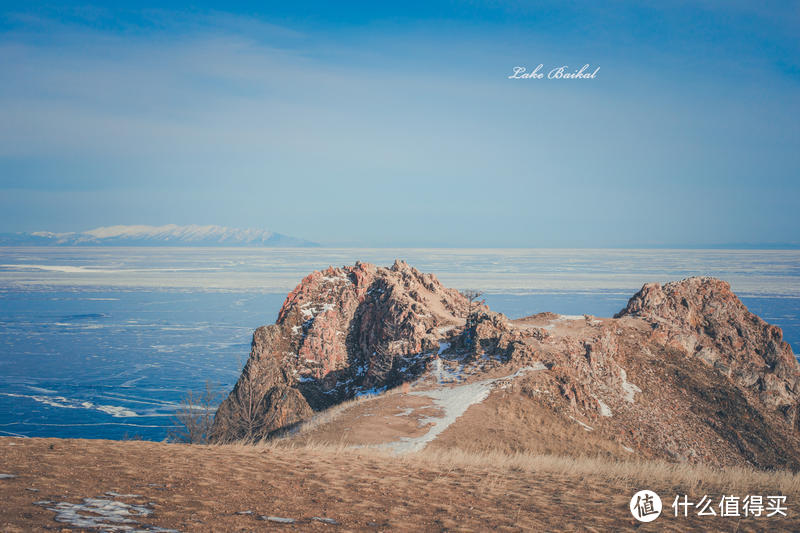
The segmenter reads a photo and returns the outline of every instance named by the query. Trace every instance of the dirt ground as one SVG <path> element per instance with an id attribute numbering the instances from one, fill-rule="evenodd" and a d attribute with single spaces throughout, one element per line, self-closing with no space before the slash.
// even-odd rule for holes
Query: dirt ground
<path id="1" fill-rule="evenodd" d="M 75 504 L 87 503 L 84 497 L 132 522 L 116 523 L 136 530 L 227 531 L 291 530 L 296 531 L 668 531 L 800 531 L 799 491 L 787 494 L 788 517 L 754 518 L 674 517 L 671 504 L 676 494 L 687 494 L 696 499 L 706 493 L 718 498 L 728 487 L 675 482 L 659 477 L 645 484 L 579 468 L 559 469 L 522 468 L 488 462 L 443 461 L 420 456 L 400 457 L 367 451 L 318 448 L 285 448 L 258 446 L 204 446 L 128 441 L 0 438 L 0 473 L 16 476 L 0 478 L 0 528 L 3 532 L 104 530 L 75 526 Z M 627 506 L 632 495 L 643 487 L 661 493 L 665 509 L 656 522 L 641 524 L 633 519 Z M 736 493 L 765 492 L 770 489 L 738 487 Z M 295 520 L 291 523 L 265 520 L 269 517 Z"/>
<path id="2" fill-rule="evenodd" d="M 371 398 L 346 406 L 328 423 L 321 424 L 312 430 L 306 430 L 295 439 L 300 442 L 323 442 L 336 445 L 357 446 L 371 446 L 394 442 L 406 438 L 414 438 L 426 434 L 431 425 L 425 418 L 441 416 L 441 409 L 434 405 L 429 397 L 398 394 L 384 394 L 379 397 Z"/>

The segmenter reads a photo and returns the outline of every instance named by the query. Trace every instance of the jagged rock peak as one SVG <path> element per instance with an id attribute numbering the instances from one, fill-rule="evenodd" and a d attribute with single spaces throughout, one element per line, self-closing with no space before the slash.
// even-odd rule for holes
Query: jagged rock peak
<path id="1" fill-rule="evenodd" d="M 444 287 L 434 275 L 422 273 L 398 259 L 390 268 L 364 263 L 312 272 L 288 295 L 280 310 L 275 324 L 260 328 L 255 332 L 249 360 L 234 390 L 221 406 L 217 431 L 226 438 L 261 438 L 306 416 L 314 409 L 320 409 L 352 397 L 361 391 L 391 386 L 422 370 L 421 356 L 436 351 L 447 330 L 465 324 L 464 313 L 470 304 L 458 291 Z M 257 383 L 259 405 L 266 420 L 253 435 L 252 424 L 242 424 L 240 419 L 250 417 L 245 407 L 255 401 L 241 392 L 250 393 L 252 383 Z M 296 415 L 271 418 L 275 410 L 271 398 L 286 398 L 285 394 L 276 396 L 273 390 L 282 391 L 286 386 L 300 392 L 292 401 Z"/>

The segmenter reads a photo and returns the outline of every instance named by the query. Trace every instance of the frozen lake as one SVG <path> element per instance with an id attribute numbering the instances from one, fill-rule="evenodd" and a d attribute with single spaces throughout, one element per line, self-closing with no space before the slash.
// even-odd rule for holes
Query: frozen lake
<path id="1" fill-rule="evenodd" d="M 0 434 L 10 435 L 107 438 L 137 437 L 158 440 L 165 438 L 176 406 L 188 390 L 201 390 L 208 379 L 219 391 L 229 391 L 247 357 L 252 329 L 274 321 L 287 292 L 312 270 L 364 261 L 389 266 L 397 257 L 426 272 L 434 272 L 448 287 L 482 289 L 489 306 L 514 318 L 542 311 L 610 316 L 645 282 L 677 280 L 692 275 L 711 275 L 727 280 L 752 311 L 781 327 L 796 353 L 800 352 L 800 251 L 650 250 L 347 249 L 137 248 L 39 248 L 0 248 Z"/>

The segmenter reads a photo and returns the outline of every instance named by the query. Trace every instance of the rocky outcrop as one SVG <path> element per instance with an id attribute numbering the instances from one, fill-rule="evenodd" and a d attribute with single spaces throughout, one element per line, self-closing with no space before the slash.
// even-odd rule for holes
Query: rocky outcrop
<path id="1" fill-rule="evenodd" d="M 781 329 L 766 322 L 749 311 L 730 289 L 729 283 L 706 277 L 696 277 L 663 285 L 646 284 L 615 317 L 643 317 L 653 328 L 651 337 L 658 342 L 673 348 L 690 357 L 696 357 L 756 397 L 763 404 L 780 409 L 791 423 L 796 422 L 800 375 L 797 362 L 789 344 L 783 341 Z"/>
<path id="2" fill-rule="evenodd" d="M 514 322 L 521 339 L 516 342 L 513 356 L 520 365 L 542 360 L 549 370 L 528 376 L 520 384 L 520 390 L 538 404 L 590 425 L 597 436 L 602 436 L 649 456 L 717 465 L 744 465 L 800 469 L 800 447 L 798 421 L 800 367 L 780 329 L 751 314 L 724 281 L 708 278 L 691 278 L 673 283 L 645 285 L 613 319 L 598 320 L 593 317 L 556 317 L 541 315 Z M 509 337 L 508 327 L 483 335 L 501 339 Z"/>
<path id="3" fill-rule="evenodd" d="M 502 392 L 488 396 L 497 413 L 547 413 L 546 420 L 560 420 L 564 427 L 553 431 L 556 441 L 577 425 L 607 450 L 616 446 L 622 453 L 723 466 L 734 465 L 800 469 L 799 366 L 780 329 L 750 313 L 725 282 L 709 278 L 691 278 L 670 284 L 646 284 L 613 319 L 543 313 L 512 321 L 480 304 L 465 318 L 470 303 L 455 290 L 444 288 L 433 275 L 421 273 L 399 260 L 390 269 L 364 264 L 316 272 L 306 277 L 288 296 L 274 325 L 259 328 L 254 334 L 251 355 L 236 386 L 217 412 L 213 434 L 217 440 L 268 437 L 310 417 L 312 413 L 356 396 L 412 381 L 422 389 L 478 380 L 502 383 Z M 453 433 L 456 446 L 491 442 L 503 427 L 515 444 L 512 449 L 525 449 L 519 421 L 469 417 L 469 411 L 453 426 L 470 425 Z"/>
<path id="4" fill-rule="evenodd" d="M 212 435 L 218 440 L 247 438 L 260 439 L 308 417 L 313 410 L 319 410 L 367 391 L 390 387 L 413 377 L 424 369 L 424 356 L 438 352 L 440 340 L 452 329 L 463 325 L 468 302 L 457 290 L 444 288 L 434 275 L 421 273 L 402 261 L 396 261 L 390 269 L 363 263 L 341 268 L 330 268 L 310 274 L 287 296 L 275 324 L 259 328 L 254 334 L 250 357 L 233 391 L 219 407 Z"/>

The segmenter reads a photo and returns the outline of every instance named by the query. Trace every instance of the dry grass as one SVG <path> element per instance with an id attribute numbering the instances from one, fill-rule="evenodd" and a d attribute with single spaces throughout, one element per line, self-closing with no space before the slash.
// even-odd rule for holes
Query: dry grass
<path id="1" fill-rule="evenodd" d="M 348 410 L 354 407 L 388 395 L 396 393 L 396 391 L 388 391 L 380 395 L 367 395 L 354 398 L 335 405 L 320 412 L 315 414 L 312 418 L 299 424 L 288 432 L 286 436 L 290 438 L 303 436 L 323 425 L 331 422 Z"/>
<path id="2" fill-rule="evenodd" d="M 636 445 L 602 431 L 599 426 L 592 432 L 588 432 L 576 422 L 510 390 L 498 390 L 482 402 L 474 404 L 432 442 L 427 447 L 446 449 L 455 447 L 480 454 L 492 449 L 505 454 L 596 456 L 611 460 L 628 460 L 632 456 L 628 450 Z M 422 394 L 403 394 L 403 387 L 398 387 L 380 395 L 351 400 L 318 413 L 311 419 L 283 435 L 284 440 L 338 444 L 343 442 L 355 447 L 397 442 L 404 438 L 416 438 L 426 432 L 432 418 L 441 416 L 441 409 L 434 400 Z M 637 457 L 651 459 L 653 454 L 644 449 L 637 449 Z"/>
<path id="3" fill-rule="evenodd" d="M 497 444 L 498 438 L 505 444 L 508 431 L 502 432 L 496 427 L 479 439 L 468 431 L 474 424 L 465 424 L 462 432 L 456 423 L 444 434 L 440 444 L 416 453 L 397 456 L 387 449 L 368 445 L 348 447 L 343 438 L 335 438 L 332 432 L 323 430 L 325 425 L 347 419 L 347 425 L 352 425 L 353 409 L 374 404 L 379 412 L 393 414 L 391 396 L 403 395 L 400 387 L 379 395 L 356 398 L 323 411 L 301 425 L 285 438 L 255 443 L 240 443 L 221 445 L 261 450 L 297 450 L 328 455 L 353 455 L 402 463 L 410 468 L 421 465 L 443 471 L 455 469 L 509 471 L 531 473 L 544 472 L 572 477 L 601 479 L 616 484 L 646 484 L 654 481 L 690 492 L 705 490 L 736 491 L 744 492 L 760 490 L 780 491 L 785 494 L 800 494 L 800 474 L 787 471 L 766 471 L 743 467 L 720 468 L 671 462 L 643 457 L 632 459 L 626 451 L 614 456 L 608 453 L 599 454 L 603 449 L 596 434 L 587 434 L 574 424 L 563 427 L 563 422 L 540 410 L 510 414 L 498 411 L 497 402 L 488 401 L 472 407 L 473 415 L 496 421 L 511 420 L 517 432 L 531 442 L 530 447 L 512 451 Z M 551 446 L 536 445 L 543 439 L 539 432 L 563 437 Z M 606 447 L 610 449 L 619 448 L 619 443 L 609 442 Z"/>
<path id="4" fill-rule="evenodd" d="M 15 478 L 0 480 L 0 531 L 43 531 L 64 526 L 54 523 L 54 513 L 33 502 L 43 500 L 78 502 L 83 498 L 103 497 L 106 491 L 141 495 L 126 501 L 139 504 L 151 502 L 155 511 L 146 523 L 188 531 L 246 531 L 281 527 L 257 519 L 263 515 L 295 518 L 298 524 L 287 529 L 307 531 L 624 531 L 635 525 L 627 507 L 632 493 L 647 487 L 667 498 L 665 514 L 654 523 L 642 526 L 638 531 L 800 531 L 797 509 L 800 483 L 796 474 L 738 469 L 719 470 L 658 462 L 621 462 L 595 457 L 564 458 L 550 455 L 504 454 L 496 451 L 430 450 L 398 457 L 383 450 L 281 440 L 255 444 L 195 445 L 137 442 L 0 438 L 0 472 L 15 474 Z M 738 519 L 671 516 L 670 501 L 675 494 L 718 496 L 733 493 L 788 494 L 789 518 Z M 340 523 L 338 528 L 316 521 L 312 517 L 328 517 Z"/>
<path id="5" fill-rule="evenodd" d="M 505 471 L 531 473 L 549 473 L 579 478 L 590 477 L 612 483 L 637 484 L 656 483 L 680 487 L 687 491 L 722 490 L 744 492 L 762 490 L 778 491 L 785 494 L 800 494 L 800 474 L 787 471 L 768 471 L 739 467 L 728 467 L 721 469 L 704 466 L 653 460 L 617 461 L 600 457 L 574 457 L 521 453 L 509 454 L 493 449 L 489 449 L 479 452 L 456 449 L 427 449 L 412 454 L 397 455 L 383 448 L 367 447 L 351 447 L 346 445 L 315 442 L 301 442 L 289 440 L 274 440 L 255 443 L 220 444 L 216 447 L 243 450 L 255 450 L 263 452 L 274 450 L 294 450 L 330 456 L 353 455 L 376 460 L 387 460 L 404 465 L 409 468 L 424 466 L 449 473 L 455 469 Z"/>
<path id="6" fill-rule="evenodd" d="M 800 474 L 786 471 L 771 472 L 739 467 L 720 469 L 682 463 L 670 463 L 663 461 L 615 461 L 597 457 L 569 457 L 546 455 L 514 454 L 510 455 L 491 450 L 485 453 L 468 452 L 456 449 L 444 450 L 428 450 L 401 458 L 406 461 L 421 461 L 443 467 L 479 468 L 531 472 L 547 472 L 575 477 L 588 476 L 597 477 L 609 482 L 641 483 L 656 482 L 697 490 L 703 489 L 736 491 L 761 490 L 778 490 L 784 493 L 800 493 Z"/>
<path id="7" fill-rule="evenodd" d="M 354 408 L 375 405 L 376 412 L 393 414 L 396 408 L 390 397 L 404 394 L 401 387 L 379 395 L 356 398 L 323 411 L 298 427 L 284 438 L 254 443 L 241 442 L 217 446 L 230 449 L 269 451 L 293 450 L 328 456 L 351 456 L 380 461 L 390 461 L 410 469 L 423 466 L 448 475 L 455 469 L 466 471 L 512 472 L 529 474 L 546 473 L 578 479 L 590 479 L 626 486 L 656 483 L 694 493 L 719 491 L 736 492 L 778 491 L 784 494 L 800 494 L 800 474 L 789 471 L 767 471 L 744 467 L 714 467 L 671 462 L 641 456 L 635 459 L 625 451 L 614 456 L 603 449 L 596 434 L 587 434 L 573 423 L 562 428 L 563 422 L 540 410 L 509 413 L 499 412 L 496 402 L 488 401 L 472 407 L 472 415 L 494 420 L 512 420 L 516 431 L 533 444 L 516 452 L 498 445 L 497 440 L 507 441 L 507 433 L 494 428 L 479 439 L 468 431 L 472 424 L 449 428 L 436 446 L 429 446 L 421 452 L 397 456 L 388 449 L 369 445 L 352 446 L 323 427 L 332 422 L 353 424 Z M 537 445 L 542 439 L 540 431 L 550 435 L 561 435 L 561 439 L 550 446 Z M 620 448 L 618 443 L 607 442 L 606 449 Z"/>

